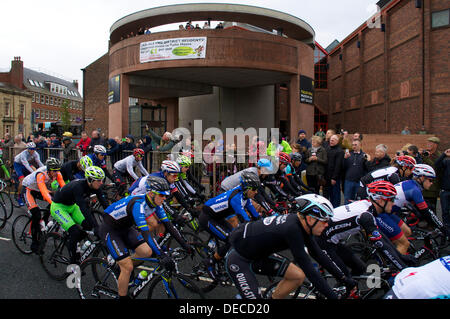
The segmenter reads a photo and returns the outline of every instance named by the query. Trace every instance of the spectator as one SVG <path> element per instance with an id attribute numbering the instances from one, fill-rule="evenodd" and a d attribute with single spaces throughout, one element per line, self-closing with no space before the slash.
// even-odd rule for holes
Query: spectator
<path id="1" fill-rule="evenodd" d="M 92 136 L 91 139 L 88 150 L 91 149 L 96 145 L 104 145 L 104 139 L 102 139 L 102 138 L 99 131 L 97 130 L 93 130 L 91 136 Z"/>
<path id="2" fill-rule="evenodd" d="M 352 140 L 349 135 L 348 132 L 349 131 L 344 130 L 341 135 L 340 139 L 340 143 L 341 147 L 345 150 L 349 150 L 352 149 Z"/>
<path id="3" fill-rule="evenodd" d="M 353 140 L 358 139 L 362 142 L 363 140 L 363 134 L 358 132 L 355 132 L 353 135 Z"/>
<path id="4" fill-rule="evenodd" d="M 419 150 L 417 146 L 415 145 L 410 145 L 407 149 L 407 155 L 414 157 L 414 160 L 415 158 L 417 164 L 423 164 L 423 160 L 420 154 L 419 155 Z"/>
<path id="5" fill-rule="evenodd" d="M 322 128 L 323 127 L 319 127 L 319 130 L 314 134 L 317 136 L 322 137 L 320 138 L 324 139 L 326 134 L 325 133 Z"/>
<path id="6" fill-rule="evenodd" d="M 0 148 L 4 149 L 3 150 L 3 159 L 5 163 L 7 163 L 11 164 L 12 162 L 11 154 L 11 150 L 14 146 L 14 141 L 9 133 L 5 133 L 4 135 L 4 139 L 0 144 Z"/>
<path id="7" fill-rule="evenodd" d="M 435 166 L 436 160 L 441 156 L 441 152 L 438 151 L 438 147 L 441 140 L 437 137 L 433 136 L 433 137 L 428 138 L 427 142 L 426 149 L 422 151 L 423 163 L 431 166 L 436 172 L 438 176 L 434 181 L 431 187 L 427 190 L 423 190 L 423 196 L 431 208 L 435 211 L 440 189 L 440 183 L 441 181 L 439 177 L 441 174 L 437 170 Z"/>
<path id="8" fill-rule="evenodd" d="M 192 21 L 188 21 L 186 24 L 185 28 L 186 30 L 190 30 L 193 29 Z"/>
<path id="9" fill-rule="evenodd" d="M 335 134 L 330 137 L 329 146 L 327 150 L 327 167 L 325 177 L 327 183 L 326 188 L 326 194 L 334 207 L 340 206 L 341 198 L 341 178 L 342 164 L 344 156 L 344 152 L 339 144 L 339 137 Z"/>
<path id="10" fill-rule="evenodd" d="M 146 135 L 145 135 L 142 140 L 143 144 L 142 145 L 142 149 L 144 150 L 145 154 L 143 160 L 143 165 L 146 169 L 146 170 L 150 172 L 151 171 L 152 155 L 152 140 L 150 136 Z"/>
<path id="11" fill-rule="evenodd" d="M 333 129 L 328 129 L 325 136 L 325 140 L 322 143 L 322 145 L 326 150 L 329 146 L 329 141 L 332 135 L 336 134 L 336 131 Z"/>
<path id="12" fill-rule="evenodd" d="M 346 150 L 344 157 L 343 163 L 344 177 L 344 203 L 347 204 L 351 201 L 356 199 L 356 192 L 359 187 L 360 180 L 363 176 L 367 174 L 365 163 L 366 162 L 365 153 L 361 149 L 361 140 L 355 139 L 352 143 L 352 150 L 350 151 Z"/>
<path id="13" fill-rule="evenodd" d="M 79 142 L 76 145 L 76 147 L 80 149 L 82 152 L 82 156 L 84 156 L 87 154 L 89 145 L 90 145 L 91 140 L 87 133 L 88 132 L 83 131 L 81 134 L 81 138 Z"/>
<path id="14" fill-rule="evenodd" d="M 408 127 L 409 126 L 405 126 L 403 130 L 401 131 L 401 135 L 410 135 L 411 133 Z"/>
<path id="15" fill-rule="evenodd" d="M 30 142 L 34 142 L 34 135 L 33 134 L 29 134 L 28 139 L 27 137 L 26 143 Z"/>
<path id="16" fill-rule="evenodd" d="M 450 233 L 450 149 L 446 149 L 444 153 L 439 156 L 435 163 L 435 166 L 438 172 L 438 176 L 442 182 L 440 188 L 441 188 L 440 195 L 440 199 L 442 211 L 442 218 L 445 227 L 447 231 L 447 237 Z"/>
<path id="17" fill-rule="evenodd" d="M 51 150 L 50 151 L 50 157 L 58 158 L 59 160 L 60 156 L 60 151 L 58 150 L 54 150 L 57 149 L 62 148 L 62 145 L 60 140 L 58 139 L 56 134 L 54 133 L 53 132 L 50 136 L 50 143 L 49 148 L 53 149 Z"/>
<path id="18" fill-rule="evenodd" d="M 368 173 L 379 169 L 382 168 L 390 166 L 391 159 L 387 154 L 387 146 L 383 144 L 380 144 L 375 147 L 375 153 L 373 161 L 368 153 L 367 156 L 367 160 L 365 164 Z"/>
<path id="19" fill-rule="evenodd" d="M 185 30 L 184 26 L 181 24 L 179 26 L 179 30 Z"/>
<path id="20" fill-rule="evenodd" d="M 19 134 L 15 136 L 14 141 L 14 146 L 13 144 L 14 150 L 14 157 L 24 150 L 26 147 L 26 143 L 22 140 L 22 136 Z"/>
<path id="21" fill-rule="evenodd" d="M 224 29 L 223 23 L 221 22 L 217 24 L 216 29 Z"/>
<path id="22" fill-rule="evenodd" d="M 150 27 L 147 27 L 144 32 L 144 34 L 151 34 Z"/>
<path id="23" fill-rule="evenodd" d="M 161 136 L 158 135 L 150 129 L 148 125 L 146 125 L 146 131 L 148 132 L 152 139 L 152 149 L 161 152 L 170 152 L 171 150 L 180 140 L 173 138 L 171 133 L 170 132 L 166 132 Z"/>
<path id="24" fill-rule="evenodd" d="M 208 22 L 205 22 L 203 28 L 204 29 L 210 29 L 210 26 Z"/>
<path id="25" fill-rule="evenodd" d="M 131 151 L 135 149 L 136 147 L 135 140 L 133 135 L 126 135 L 125 140 L 126 141 L 122 143 L 121 148 L 122 151 Z M 132 153 L 126 152 L 127 153 L 122 155 L 127 156 L 128 156 Z"/>
<path id="26" fill-rule="evenodd" d="M 121 144 L 118 144 L 116 140 L 111 138 L 112 139 L 108 139 L 106 144 L 107 152 L 107 156 L 109 156 L 111 163 L 112 166 L 119 160 L 121 148 Z"/>
<path id="27" fill-rule="evenodd" d="M 321 146 L 323 139 L 319 136 L 313 136 L 311 140 L 312 144 L 311 148 L 306 151 L 305 160 L 307 164 L 306 169 L 306 177 L 307 183 L 309 187 L 314 189 L 315 193 L 319 195 L 320 189 L 321 186 L 325 186 L 325 173 L 328 161 L 327 157 L 327 153 L 324 147 Z"/>
<path id="28" fill-rule="evenodd" d="M 45 137 L 41 135 L 39 135 L 35 144 L 36 144 L 36 151 L 39 155 L 42 162 L 45 162 L 48 156 L 47 157 L 47 152 L 45 152 L 45 148 L 49 147 L 48 146 L 47 141 Z"/>
<path id="29" fill-rule="evenodd" d="M 137 35 L 142 35 L 146 32 L 145 31 L 144 27 L 140 27 L 138 30 Z"/>
<path id="30" fill-rule="evenodd" d="M 306 131 L 302 129 L 298 131 L 298 138 L 296 142 L 298 144 L 306 149 L 305 151 L 311 148 L 311 144 L 306 138 Z"/>
<path id="31" fill-rule="evenodd" d="M 293 151 L 292 150 L 290 146 L 289 143 L 284 140 L 281 140 L 281 144 L 276 138 L 276 136 L 271 136 L 271 141 L 268 146 L 266 151 L 267 155 L 272 156 L 277 156 L 278 151 L 279 152 L 284 152 L 288 154 L 289 154 Z"/>
<path id="32" fill-rule="evenodd" d="M 418 131 L 418 134 L 425 135 L 427 134 L 427 132 L 424 125 L 423 124 L 420 131 Z"/>
<path id="33" fill-rule="evenodd" d="M 76 148 L 76 144 L 73 142 L 71 137 L 67 136 L 66 136 L 62 138 L 63 144 L 63 162 L 68 162 L 69 160 L 73 160 L 77 159 L 77 155 L 73 150 Z"/>
<path id="34" fill-rule="evenodd" d="M 196 29 L 201 29 L 198 23 L 197 25 L 196 23 L 195 28 Z"/>

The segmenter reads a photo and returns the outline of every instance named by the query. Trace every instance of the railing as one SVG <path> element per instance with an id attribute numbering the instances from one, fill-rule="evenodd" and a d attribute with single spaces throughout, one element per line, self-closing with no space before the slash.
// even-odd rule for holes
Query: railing
<path id="1" fill-rule="evenodd" d="M 221 155 L 215 154 L 202 153 L 202 157 L 200 161 L 196 158 L 193 159 L 193 163 L 190 169 L 191 174 L 201 183 L 205 186 L 206 195 L 214 196 L 220 193 L 220 184 L 224 178 L 253 165 L 255 159 L 251 157 L 251 162 L 248 154 Z M 60 159 L 62 163 L 73 160 L 78 160 L 83 156 L 83 152 L 76 148 L 68 150 L 61 148 L 43 148 L 41 149 L 36 149 L 40 157 L 41 162 L 45 164 L 45 161 L 50 157 L 54 157 Z M 149 173 L 159 171 L 163 160 L 170 159 L 176 159 L 177 154 L 169 152 L 149 151 L 144 154 L 143 165 Z M 112 173 L 114 163 L 132 154 L 132 150 L 121 150 L 106 157 L 107 168 Z M 23 148 L 13 147 L 4 153 L 9 153 L 9 158 L 4 157 L 3 161 L 12 174 L 14 157 L 25 149 Z M 138 177 L 140 172 L 137 172 Z"/>

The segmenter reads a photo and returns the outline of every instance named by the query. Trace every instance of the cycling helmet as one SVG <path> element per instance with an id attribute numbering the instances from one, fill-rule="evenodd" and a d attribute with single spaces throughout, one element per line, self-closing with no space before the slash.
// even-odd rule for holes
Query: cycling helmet
<path id="1" fill-rule="evenodd" d="M 146 186 L 147 192 L 153 192 L 162 195 L 170 195 L 170 186 L 166 179 L 160 177 L 152 176 L 148 176 L 146 182 Z"/>
<path id="2" fill-rule="evenodd" d="M 416 160 L 413 157 L 405 155 L 403 156 L 397 156 L 395 159 L 395 163 L 399 165 L 401 167 L 413 168 L 416 164 Z"/>
<path id="3" fill-rule="evenodd" d="M 278 155 L 279 160 L 280 164 L 289 164 L 291 162 L 291 158 L 290 157 L 287 153 L 283 152 L 279 152 Z"/>
<path id="4" fill-rule="evenodd" d="M 26 148 L 30 150 L 32 150 L 36 149 L 36 144 L 34 142 L 30 142 L 26 144 Z"/>
<path id="5" fill-rule="evenodd" d="M 273 166 L 272 162 L 268 159 L 264 158 L 258 160 L 257 165 L 258 168 L 264 168 L 268 171 L 272 172 L 273 170 Z"/>
<path id="6" fill-rule="evenodd" d="M 434 170 L 430 165 L 424 164 L 418 164 L 416 165 L 415 165 L 413 170 L 412 173 L 414 177 L 419 177 L 424 176 L 428 178 L 436 178 L 436 174 Z"/>
<path id="7" fill-rule="evenodd" d="M 137 155 L 144 156 L 145 153 L 143 149 L 139 148 L 135 148 L 133 151 L 133 155 L 135 156 Z"/>
<path id="8" fill-rule="evenodd" d="M 55 171 L 58 170 L 58 171 L 61 170 L 61 164 L 60 160 L 57 159 L 52 157 L 50 157 L 46 160 L 45 164 L 47 168 L 47 170 Z"/>
<path id="9" fill-rule="evenodd" d="M 297 161 L 302 161 L 302 155 L 300 153 L 296 152 L 292 153 L 291 152 L 290 157 L 292 162 Z"/>
<path id="10" fill-rule="evenodd" d="M 187 167 L 191 166 L 192 162 L 190 158 L 184 155 L 180 155 L 176 160 L 176 161 L 179 165 L 179 166 L 183 167 Z"/>
<path id="11" fill-rule="evenodd" d="M 86 168 L 85 173 L 85 177 L 89 183 L 90 183 L 95 180 L 104 180 L 105 178 L 105 174 L 103 170 L 100 167 L 96 166 L 90 166 Z"/>
<path id="12" fill-rule="evenodd" d="M 176 173 L 180 173 L 181 171 L 181 169 L 179 165 L 175 161 L 165 160 L 164 160 L 161 165 L 161 172 Z"/>
<path id="13" fill-rule="evenodd" d="M 87 167 L 93 166 L 93 164 L 92 159 L 88 156 L 87 155 L 82 157 L 81 158 L 79 162 L 81 166 L 83 171 L 85 171 Z"/>
<path id="14" fill-rule="evenodd" d="M 107 150 L 106 149 L 103 145 L 95 145 L 94 148 L 94 153 L 97 154 L 102 154 L 106 155 Z"/>
<path id="15" fill-rule="evenodd" d="M 396 197 L 397 193 L 397 192 L 393 184 L 389 182 L 380 180 L 382 181 L 376 181 L 371 183 L 367 185 L 366 190 L 369 198 L 376 200 L 382 199 L 385 200 L 392 200 Z"/>
<path id="16" fill-rule="evenodd" d="M 334 216 L 333 210 L 333 206 L 329 200 L 322 196 L 315 194 L 307 194 L 295 198 L 296 203 L 298 211 L 301 215 L 306 216 L 308 215 L 312 217 L 321 221 L 327 221 Z"/>
<path id="17" fill-rule="evenodd" d="M 245 171 L 241 174 L 240 179 L 240 183 L 242 187 L 243 190 L 250 188 L 256 189 L 257 188 L 261 185 L 260 179 L 259 178 L 255 173 L 247 171 Z"/>

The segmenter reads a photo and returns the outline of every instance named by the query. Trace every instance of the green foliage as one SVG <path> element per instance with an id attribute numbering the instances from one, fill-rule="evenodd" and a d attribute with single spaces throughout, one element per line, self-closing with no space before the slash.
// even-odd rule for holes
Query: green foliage
<path id="1" fill-rule="evenodd" d="M 61 121 L 64 131 L 68 131 L 71 125 L 71 117 L 69 111 L 69 100 L 64 100 L 62 104 L 61 105 L 62 110 L 61 117 Z"/>

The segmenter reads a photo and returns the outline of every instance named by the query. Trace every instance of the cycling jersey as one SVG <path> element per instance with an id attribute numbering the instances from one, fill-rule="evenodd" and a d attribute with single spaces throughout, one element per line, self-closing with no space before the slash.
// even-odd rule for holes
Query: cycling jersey
<path id="1" fill-rule="evenodd" d="M 369 173 L 362 177 L 360 181 L 360 187 L 364 187 L 369 184 L 376 181 L 388 181 L 395 185 L 396 184 L 400 182 L 400 178 L 398 174 L 398 169 L 394 167 L 385 167 L 387 168 L 382 168 Z"/>
<path id="2" fill-rule="evenodd" d="M 27 172 L 23 172 L 24 167 L 29 173 L 33 172 L 33 170 L 30 165 L 29 162 L 33 161 L 40 167 L 44 166 L 44 164 L 40 161 L 40 157 L 38 152 L 34 151 L 32 154 L 27 150 L 25 150 L 15 156 L 14 161 L 14 167 L 18 176 L 20 177 L 25 175 L 26 173 Z"/>
<path id="3" fill-rule="evenodd" d="M 396 189 L 397 193 L 392 210 L 394 212 L 400 211 L 401 208 L 407 206 L 408 202 L 416 206 L 419 210 L 423 210 L 428 208 L 427 204 L 423 197 L 421 188 L 417 182 L 413 180 L 407 180 L 394 185 Z"/>
<path id="4" fill-rule="evenodd" d="M 222 191 L 226 192 L 240 185 L 240 183 L 241 175 L 245 172 L 249 172 L 253 173 L 258 176 L 258 172 L 256 167 L 251 167 L 240 171 L 232 175 L 225 178 L 222 182 L 220 188 L 221 186 Z"/>
<path id="5" fill-rule="evenodd" d="M 395 278 L 392 290 L 397 298 L 402 299 L 421 299 L 440 298 L 445 297 L 450 298 L 450 256 L 446 256 L 419 267 L 412 267 L 403 269 Z"/>
<path id="6" fill-rule="evenodd" d="M 136 166 L 139 170 L 142 176 L 148 175 L 148 174 L 147 170 L 143 167 L 142 162 L 143 161 L 138 161 L 136 160 L 134 155 L 129 155 L 123 159 L 118 161 L 114 164 L 114 168 L 122 174 L 126 174 L 127 172 L 135 181 L 139 178 L 134 171 L 134 169 Z"/>
<path id="7" fill-rule="evenodd" d="M 105 158 L 102 160 L 100 160 L 95 153 L 91 153 L 87 155 L 92 161 L 92 166 L 97 166 L 101 168 L 104 172 L 106 177 L 108 177 L 112 182 L 113 180 L 113 178 L 109 172 L 107 168 L 106 159 L 106 155 Z"/>
<path id="8" fill-rule="evenodd" d="M 343 278 L 344 274 L 320 248 L 313 237 L 305 232 L 297 214 L 287 214 L 289 215 L 272 216 L 252 222 L 240 225 L 230 236 L 229 242 L 238 254 L 250 261 L 265 259 L 272 254 L 288 249 L 291 251 L 295 261 L 305 274 L 311 283 L 323 294 L 328 298 L 336 298 L 335 294 L 323 278 L 315 268 L 304 247 L 308 247 L 308 251 L 315 260 L 337 278 Z M 228 264 L 227 259 L 227 268 L 237 287 L 241 286 L 239 280 L 234 280 L 236 277 L 241 279 L 252 275 L 253 274 L 244 272 Z"/>
<path id="9" fill-rule="evenodd" d="M 219 219 L 228 218 L 237 214 L 242 217 L 246 221 L 251 221 L 247 213 L 244 208 L 248 210 L 255 219 L 260 217 L 258 213 L 252 204 L 250 199 L 244 199 L 242 187 L 240 186 L 237 187 L 217 196 L 206 201 L 204 205 L 210 208 L 209 212 L 212 218 Z"/>
<path id="10" fill-rule="evenodd" d="M 83 170 L 78 168 L 78 165 L 79 161 L 77 160 L 72 160 L 74 161 L 69 161 L 63 164 L 61 168 L 61 173 L 65 181 L 71 181 L 75 179 L 83 179 L 85 178 Z"/>
<path id="11" fill-rule="evenodd" d="M 22 183 L 24 187 L 34 191 L 37 191 L 41 193 L 43 198 L 49 203 L 52 203 L 52 201 L 48 188 L 51 188 L 51 182 L 53 181 L 48 175 L 46 165 L 38 169 L 26 177 L 24 179 Z M 64 187 L 65 183 L 60 172 L 57 172 L 57 176 L 56 178 L 60 187 Z"/>

